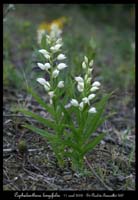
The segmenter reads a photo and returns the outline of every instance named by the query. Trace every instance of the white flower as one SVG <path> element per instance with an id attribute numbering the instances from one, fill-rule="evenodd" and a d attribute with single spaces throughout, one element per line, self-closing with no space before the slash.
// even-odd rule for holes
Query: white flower
<path id="1" fill-rule="evenodd" d="M 83 92 L 84 88 L 84 82 L 78 82 L 77 88 L 79 92 Z"/>
<path id="2" fill-rule="evenodd" d="M 95 81 L 92 85 L 94 87 L 99 87 L 101 85 L 99 81 Z"/>
<path id="3" fill-rule="evenodd" d="M 82 63 L 82 68 L 85 69 L 87 68 L 87 66 L 85 62 Z"/>
<path id="4" fill-rule="evenodd" d="M 51 49 L 50 47 L 51 51 L 55 52 L 59 50 L 62 45 L 63 44 L 56 44 L 56 45 L 51 47 Z"/>
<path id="5" fill-rule="evenodd" d="M 52 74 L 53 78 L 56 78 L 59 74 L 59 70 L 55 69 Z"/>
<path id="6" fill-rule="evenodd" d="M 46 59 L 50 59 L 50 57 L 49 52 L 44 49 L 42 49 L 38 51 L 43 54 L 43 55 Z"/>
<path id="7" fill-rule="evenodd" d="M 38 78 L 36 79 L 38 83 L 39 82 L 42 86 L 43 85 L 46 91 L 49 91 L 50 90 L 50 86 L 49 82 L 42 78 Z"/>
<path id="8" fill-rule="evenodd" d="M 91 107 L 88 111 L 90 113 L 96 113 L 97 112 L 95 107 Z"/>
<path id="9" fill-rule="evenodd" d="M 72 99 L 70 103 L 72 103 L 70 104 L 76 107 L 79 105 L 78 101 L 76 99 Z"/>
<path id="10" fill-rule="evenodd" d="M 70 108 L 72 104 L 70 103 L 69 103 L 65 105 L 64 108 Z"/>
<path id="11" fill-rule="evenodd" d="M 54 98 L 54 91 L 50 91 L 49 93 L 48 91 L 48 94 L 52 100 L 53 96 Z"/>
<path id="12" fill-rule="evenodd" d="M 83 78 L 79 76 L 74 78 L 76 79 L 75 80 L 78 82 L 84 82 Z"/>
<path id="13" fill-rule="evenodd" d="M 94 60 L 93 59 L 89 62 L 89 66 L 92 67 L 93 66 Z"/>
<path id="14" fill-rule="evenodd" d="M 47 70 L 51 68 L 51 67 L 50 63 L 45 63 L 44 66 L 45 66 L 45 70 Z"/>
<path id="15" fill-rule="evenodd" d="M 41 63 L 37 63 L 38 67 L 43 70 L 45 70 L 45 65 Z"/>
<path id="16" fill-rule="evenodd" d="M 91 94 L 88 96 L 88 100 L 92 100 L 96 95 L 95 94 Z"/>
<path id="17" fill-rule="evenodd" d="M 63 88 L 64 86 L 64 81 L 60 81 L 57 86 L 59 88 Z"/>
<path id="18" fill-rule="evenodd" d="M 91 88 L 90 91 L 93 92 L 99 89 L 99 88 L 95 86 Z"/>
<path id="19" fill-rule="evenodd" d="M 85 63 L 88 63 L 88 59 L 87 56 L 84 56 Z"/>
<path id="20" fill-rule="evenodd" d="M 83 110 L 84 106 L 84 102 L 81 102 L 79 105 L 79 109 L 82 110 Z"/>
<path id="21" fill-rule="evenodd" d="M 64 63 L 60 63 L 59 65 L 58 63 L 57 69 L 60 70 L 61 70 L 67 67 L 68 66 Z"/>
<path id="22" fill-rule="evenodd" d="M 89 99 L 86 97 L 85 96 L 82 100 L 82 102 L 86 104 L 89 103 Z"/>
<path id="23" fill-rule="evenodd" d="M 41 85 L 45 86 L 43 85 L 47 84 L 47 81 L 43 78 L 38 78 L 36 79 L 38 83 L 39 82 Z"/>
<path id="24" fill-rule="evenodd" d="M 57 60 L 63 60 L 67 57 L 63 54 L 60 54 L 57 56 Z"/>
<path id="25" fill-rule="evenodd" d="M 44 49 L 41 49 L 38 51 L 44 55 L 45 54 L 49 54 L 49 52 Z"/>
<path id="26" fill-rule="evenodd" d="M 37 62 L 38 67 L 43 70 L 47 70 L 51 67 L 50 64 L 51 63 L 44 63 L 46 64 L 38 63 Z"/>

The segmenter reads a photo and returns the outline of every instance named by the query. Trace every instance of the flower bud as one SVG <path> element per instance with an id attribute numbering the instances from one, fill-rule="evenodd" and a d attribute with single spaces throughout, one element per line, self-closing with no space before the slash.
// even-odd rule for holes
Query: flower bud
<path id="1" fill-rule="evenodd" d="M 48 54 L 50 53 L 44 49 L 40 49 L 39 52 L 43 54 L 43 55 Z"/>
<path id="2" fill-rule="evenodd" d="M 85 74 L 84 79 L 87 80 L 89 76 L 87 75 L 89 74 Z"/>
<path id="3" fill-rule="evenodd" d="M 79 76 L 74 78 L 76 79 L 75 80 L 78 82 L 84 82 L 83 78 Z"/>
<path id="4" fill-rule="evenodd" d="M 89 66 L 92 67 L 93 66 L 94 60 L 93 59 L 89 62 Z"/>
<path id="5" fill-rule="evenodd" d="M 84 106 L 84 102 L 81 102 L 79 105 L 79 109 L 82 110 L 83 110 Z"/>
<path id="6" fill-rule="evenodd" d="M 41 63 L 37 63 L 38 67 L 43 70 L 45 70 L 45 65 Z"/>
<path id="7" fill-rule="evenodd" d="M 88 57 L 86 56 L 84 56 L 85 63 L 88 63 Z"/>
<path id="8" fill-rule="evenodd" d="M 55 69 L 52 74 L 52 77 L 55 78 L 59 75 L 59 70 Z"/>
<path id="9" fill-rule="evenodd" d="M 57 56 L 57 60 L 63 60 L 67 57 L 63 54 L 60 54 Z"/>
<path id="10" fill-rule="evenodd" d="M 90 100 L 86 97 L 85 96 L 82 100 L 83 103 L 87 104 L 89 101 Z"/>
<path id="11" fill-rule="evenodd" d="M 88 70 L 88 74 L 92 74 L 91 73 L 93 70 L 93 68 L 89 68 Z"/>
<path id="12" fill-rule="evenodd" d="M 60 81 L 57 86 L 59 88 L 63 88 L 64 86 L 64 81 Z"/>
<path id="13" fill-rule="evenodd" d="M 78 101 L 76 99 L 72 99 L 70 103 L 72 103 L 70 104 L 76 107 L 79 105 Z"/>
<path id="14" fill-rule="evenodd" d="M 60 63 L 59 65 L 58 63 L 57 69 L 60 70 L 61 70 L 67 67 L 68 66 L 64 63 Z"/>
<path id="15" fill-rule="evenodd" d="M 56 44 L 56 45 L 51 47 L 51 49 L 50 47 L 51 51 L 55 52 L 59 50 L 62 45 L 63 44 Z"/>
<path id="16" fill-rule="evenodd" d="M 88 100 L 92 100 L 96 95 L 95 94 L 91 94 L 88 96 Z"/>
<path id="17" fill-rule="evenodd" d="M 82 68 L 85 69 L 87 68 L 87 66 L 85 62 L 82 63 Z"/>
<path id="18" fill-rule="evenodd" d="M 45 86 L 43 85 L 47 84 L 47 81 L 43 78 L 38 78 L 36 79 L 38 83 L 39 82 L 41 85 Z"/>
<path id="19" fill-rule="evenodd" d="M 83 92 L 84 88 L 84 82 L 78 82 L 77 88 L 79 92 Z"/>
<path id="20" fill-rule="evenodd" d="M 95 86 L 91 88 L 90 91 L 93 92 L 99 89 L 99 88 Z"/>
<path id="21" fill-rule="evenodd" d="M 99 87 L 101 85 L 99 81 L 95 81 L 92 85 L 94 87 Z"/>
<path id="22" fill-rule="evenodd" d="M 47 70 L 51 68 L 51 67 L 50 63 L 45 63 L 44 67 L 45 65 L 45 70 Z"/>
<path id="23" fill-rule="evenodd" d="M 97 112 L 95 107 L 91 107 L 88 111 L 90 113 L 96 113 Z"/>
<path id="24" fill-rule="evenodd" d="M 48 95 L 51 97 L 49 98 L 53 98 L 54 94 L 54 91 L 50 91 L 49 93 L 48 91 Z"/>
<path id="25" fill-rule="evenodd" d="M 50 90 L 50 86 L 47 84 L 45 85 L 44 86 L 45 90 L 48 91 Z"/>

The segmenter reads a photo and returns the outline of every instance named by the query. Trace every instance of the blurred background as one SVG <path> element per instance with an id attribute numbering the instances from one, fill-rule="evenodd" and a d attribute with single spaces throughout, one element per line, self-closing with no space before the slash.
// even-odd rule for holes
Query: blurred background
<path id="1" fill-rule="evenodd" d="M 24 87 L 22 73 L 23 75 L 23 70 L 27 77 L 29 71 L 29 78 L 33 68 L 36 64 L 36 60 L 33 56 L 34 51 L 39 49 L 37 38 L 37 31 L 40 29 L 47 29 L 47 25 L 55 21 L 58 23 L 62 30 L 62 35 L 65 49 L 68 59 L 69 66 L 74 73 L 81 70 L 81 63 L 84 55 L 88 55 L 89 58 L 94 57 L 95 63 L 94 61 L 95 75 L 101 80 L 105 87 L 114 89 L 117 88 L 122 92 L 134 91 L 135 63 L 135 6 L 127 4 L 124 5 L 120 4 L 48 4 L 15 4 L 17 5 L 10 4 L 14 6 L 10 11 L 6 13 L 6 10 L 9 5 L 4 5 L 4 32 L 3 36 L 4 50 L 4 85 L 10 86 L 13 85 L 18 88 Z"/>

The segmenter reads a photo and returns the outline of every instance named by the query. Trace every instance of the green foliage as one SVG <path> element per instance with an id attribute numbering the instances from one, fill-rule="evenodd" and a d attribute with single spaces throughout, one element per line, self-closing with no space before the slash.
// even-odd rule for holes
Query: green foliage
<path id="1" fill-rule="evenodd" d="M 38 128 L 33 125 L 30 125 L 26 124 L 23 126 L 38 134 L 44 137 L 48 140 L 52 147 L 59 164 L 63 166 L 66 157 L 71 160 L 73 170 L 80 170 L 80 171 L 84 169 L 84 156 L 96 146 L 102 140 L 105 135 L 105 133 L 100 134 L 93 139 L 90 139 L 90 138 L 92 134 L 102 123 L 106 118 L 103 116 L 103 112 L 105 108 L 106 103 L 110 96 L 111 95 L 106 95 L 102 98 L 100 102 L 97 103 L 97 107 L 98 111 L 95 116 L 90 114 L 85 118 L 81 117 L 82 122 L 81 120 L 80 124 L 75 125 L 72 118 L 72 114 L 70 111 L 66 110 L 62 104 L 58 106 L 60 110 L 60 115 L 58 115 L 58 121 L 62 123 L 57 123 L 56 118 L 56 113 L 54 113 L 53 107 L 43 102 L 41 98 L 31 89 L 29 89 L 32 95 L 43 108 L 51 114 L 53 120 L 47 119 L 36 114 L 35 113 L 22 108 L 19 109 L 19 111 L 26 115 L 30 116 L 38 122 L 44 125 L 43 129 Z M 49 127 L 51 131 L 47 131 L 48 129 Z M 62 116 L 61 114 L 62 111 Z"/>
<path id="2" fill-rule="evenodd" d="M 23 76 L 22 78 L 21 74 L 10 61 L 6 60 L 4 60 L 3 67 L 3 82 L 4 86 L 9 86 L 16 87 L 18 89 L 23 87 L 24 86 L 23 81 Z"/>

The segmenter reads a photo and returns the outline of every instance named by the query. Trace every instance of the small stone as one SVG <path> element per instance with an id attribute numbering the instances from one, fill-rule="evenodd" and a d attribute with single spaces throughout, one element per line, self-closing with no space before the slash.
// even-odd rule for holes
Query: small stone
<path id="1" fill-rule="evenodd" d="M 65 181 L 68 181 L 72 179 L 72 175 L 64 175 L 63 178 Z"/>

